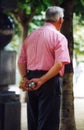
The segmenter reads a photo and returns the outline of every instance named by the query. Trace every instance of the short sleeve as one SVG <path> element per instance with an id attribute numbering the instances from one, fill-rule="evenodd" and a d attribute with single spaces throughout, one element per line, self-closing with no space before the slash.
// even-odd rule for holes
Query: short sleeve
<path id="1" fill-rule="evenodd" d="M 26 52 L 25 45 L 25 41 L 22 45 L 21 49 L 18 60 L 18 63 L 27 63 Z"/>
<path id="2" fill-rule="evenodd" d="M 55 62 L 64 62 L 64 64 L 66 64 L 70 63 L 70 59 L 68 47 L 68 43 L 66 38 L 62 35 L 61 37 L 58 37 L 58 42 L 55 48 Z"/>

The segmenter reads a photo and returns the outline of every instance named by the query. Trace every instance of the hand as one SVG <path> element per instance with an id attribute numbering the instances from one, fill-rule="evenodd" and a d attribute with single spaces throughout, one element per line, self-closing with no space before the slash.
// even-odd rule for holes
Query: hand
<path id="1" fill-rule="evenodd" d="M 28 84 L 32 82 L 36 83 L 35 84 L 34 86 L 30 87 L 28 85 L 28 90 L 30 91 L 34 91 L 39 89 L 42 85 L 43 84 L 41 80 L 39 79 L 41 78 L 34 78 L 30 80 L 29 80 Z"/>
<path id="2" fill-rule="evenodd" d="M 23 91 L 27 91 L 28 89 L 28 81 L 30 81 L 26 78 L 24 78 L 20 81 L 19 88 L 23 90 Z"/>
<path id="3" fill-rule="evenodd" d="M 20 88 L 24 91 L 33 91 L 37 90 L 41 87 L 43 83 L 41 79 L 39 78 L 33 78 L 30 80 L 24 78 L 20 83 L 19 89 Z M 32 82 L 36 83 L 35 84 L 35 86 L 29 87 L 28 84 Z"/>

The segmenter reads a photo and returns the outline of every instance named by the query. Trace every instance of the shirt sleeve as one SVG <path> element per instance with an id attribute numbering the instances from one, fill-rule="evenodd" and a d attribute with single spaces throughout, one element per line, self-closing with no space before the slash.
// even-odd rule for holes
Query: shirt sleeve
<path id="1" fill-rule="evenodd" d="M 60 61 L 64 63 L 65 64 L 66 64 L 70 63 L 70 59 L 68 47 L 68 43 L 66 38 L 62 35 L 62 37 L 58 39 L 58 42 L 55 48 L 55 62 L 60 62 Z"/>
<path id="2" fill-rule="evenodd" d="M 25 41 L 22 45 L 21 49 L 18 60 L 18 63 L 21 63 L 26 64 L 27 62 L 26 52 Z"/>

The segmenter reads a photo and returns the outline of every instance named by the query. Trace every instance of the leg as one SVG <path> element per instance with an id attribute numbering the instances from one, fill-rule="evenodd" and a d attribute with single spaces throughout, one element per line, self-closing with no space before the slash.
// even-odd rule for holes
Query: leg
<path id="1" fill-rule="evenodd" d="M 37 126 L 38 114 L 38 103 L 37 94 L 36 96 L 35 92 L 29 92 L 28 95 L 28 101 L 27 106 L 27 110 L 28 118 L 27 116 L 28 120 L 28 130 L 37 130 Z"/>
<path id="2" fill-rule="evenodd" d="M 28 106 L 27 110 L 28 114 L 28 130 L 59 130 L 59 124 L 60 108 L 60 83 L 59 78 L 57 75 L 56 77 L 50 80 L 45 84 L 38 90 L 33 92 L 29 92 L 28 95 L 29 97 L 28 102 Z M 32 73 L 28 73 L 28 77 L 32 78 L 33 77 L 39 77 L 44 74 L 37 72 L 39 73 L 35 72 L 30 72 Z"/>
<path id="3" fill-rule="evenodd" d="M 60 112 L 60 93 L 59 88 L 60 90 L 59 86 L 60 88 L 59 84 L 59 80 L 58 78 L 59 77 L 55 78 L 46 83 L 39 91 L 39 106 L 38 110 L 39 108 L 38 123 L 38 129 L 36 130 L 59 130 L 59 122 L 60 118 L 59 120 Z"/>

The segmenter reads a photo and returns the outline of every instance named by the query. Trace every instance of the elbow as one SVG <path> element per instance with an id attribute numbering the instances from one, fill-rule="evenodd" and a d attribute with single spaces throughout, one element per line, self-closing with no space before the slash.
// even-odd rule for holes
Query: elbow
<path id="1" fill-rule="evenodd" d="M 64 67 L 64 63 L 62 62 L 58 62 L 59 70 L 60 70 Z"/>

